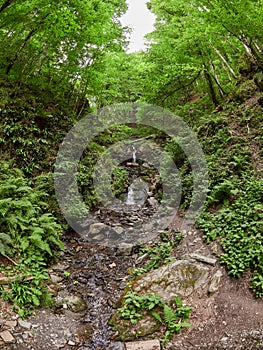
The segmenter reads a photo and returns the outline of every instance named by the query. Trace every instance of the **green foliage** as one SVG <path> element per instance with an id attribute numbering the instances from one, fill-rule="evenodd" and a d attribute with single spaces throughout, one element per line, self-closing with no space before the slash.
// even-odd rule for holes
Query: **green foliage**
<path id="1" fill-rule="evenodd" d="M 30 313 L 30 305 L 38 306 L 43 295 L 46 294 L 42 280 L 47 279 L 46 267 L 51 258 L 58 255 L 57 251 L 63 249 L 63 245 L 60 239 L 61 227 L 50 213 L 46 213 L 47 205 L 43 200 L 48 194 L 37 188 L 33 188 L 33 183 L 26 179 L 21 171 L 15 168 L 11 169 L 7 163 L 1 163 L 0 188 L 0 209 L 1 253 L 18 262 L 9 273 L 15 279 L 9 286 L 9 291 L 1 289 L 4 297 L 18 305 L 22 316 L 26 315 L 26 308 Z M 27 280 L 27 276 L 31 276 L 30 280 L 24 283 L 23 278 Z M 16 275 L 20 277 L 15 278 Z"/>
<path id="2" fill-rule="evenodd" d="M 122 318 L 127 319 L 129 319 L 132 324 L 136 324 L 138 320 L 142 319 L 143 315 L 138 311 L 141 311 L 148 310 L 149 311 L 153 309 L 157 306 L 161 306 L 162 307 L 164 302 L 159 295 L 149 294 L 151 295 L 138 295 L 132 292 L 128 292 L 125 296 L 125 298 L 124 303 L 122 308 L 118 309 Z"/>
<path id="3" fill-rule="evenodd" d="M 181 328 L 185 327 L 189 327 L 191 325 L 186 321 L 190 316 L 190 311 L 192 308 L 188 306 L 184 306 L 180 297 L 174 297 L 172 302 L 176 304 L 175 308 L 170 307 L 165 300 L 162 299 L 159 295 L 151 294 L 142 295 L 138 295 L 133 292 L 128 292 L 124 298 L 123 306 L 118 309 L 122 318 L 130 320 L 131 324 L 136 324 L 139 319 L 140 321 L 143 317 L 143 312 L 151 312 L 151 315 L 160 323 L 165 326 L 166 330 L 164 336 L 161 340 L 162 344 L 164 345 L 172 338 L 174 334 L 180 332 Z"/>
<path id="4" fill-rule="evenodd" d="M 258 1 L 257 5 L 254 0 L 227 2 L 220 0 L 212 1 L 206 0 L 188 2 L 181 0 L 166 0 L 162 1 L 152 0 L 147 3 L 150 9 L 156 16 L 155 30 L 147 36 L 149 40 L 149 49 L 145 57 L 148 78 L 144 83 L 147 101 L 175 110 L 178 105 L 183 105 L 188 102 L 193 103 L 200 99 L 206 102 L 211 109 L 211 104 L 218 105 L 227 94 L 235 88 L 235 83 L 239 76 L 238 67 L 243 75 L 253 74 L 258 70 L 262 70 L 262 54 L 261 49 L 263 38 L 262 28 L 254 29 L 253 22 L 259 23 L 262 16 L 262 7 Z M 244 56 L 247 62 L 246 68 L 242 69 Z"/>
<path id="5" fill-rule="evenodd" d="M 0 236 L 0 254 L 4 255 L 4 256 L 10 252 L 10 247 L 8 246 L 12 241 L 10 237 L 10 236 L 5 233 L 2 233 L 1 231 Z"/>
<path id="6" fill-rule="evenodd" d="M 153 316 L 160 322 L 166 326 L 166 331 L 163 338 L 161 339 L 161 343 L 164 345 L 176 334 L 180 333 L 181 328 L 188 327 L 192 326 L 191 325 L 191 324 L 185 321 L 188 320 L 190 316 L 190 312 L 192 308 L 187 306 L 183 306 L 181 298 L 177 296 L 173 299 L 175 300 L 177 306 L 175 310 L 166 304 L 164 304 L 163 309 L 163 318 L 157 313 L 153 313 Z"/>
<path id="7" fill-rule="evenodd" d="M 176 248 L 180 243 L 182 239 L 182 234 L 174 234 L 169 236 L 169 233 L 164 232 L 162 235 L 162 240 L 156 243 L 152 246 L 147 247 L 140 250 L 140 256 L 147 254 L 148 260 L 146 266 L 141 268 L 135 269 L 132 270 L 132 275 L 135 276 L 145 273 L 158 268 L 161 266 L 167 264 L 175 259 L 171 256 L 172 249 Z"/>
<path id="8" fill-rule="evenodd" d="M 1 26 L 0 33 L 1 43 L 0 48 L 1 64 L 0 68 L 12 79 L 18 83 L 28 82 L 42 89 L 50 87 L 58 94 L 63 94 L 68 99 L 75 98 L 75 108 L 77 113 L 85 104 L 86 94 L 93 96 L 102 89 L 103 83 L 100 79 L 100 74 L 103 70 L 103 57 L 107 53 L 121 50 L 121 46 L 124 42 L 122 35 L 122 29 L 118 18 L 125 10 L 127 6 L 124 0 L 118 2 L 112 1 L 105 2 L 100 0 L 78 0 L 70 3 L 65 0 L 57 2 L 52 2 L 45 0 L 34 0 L 30 1 L 9 1 L 7 6 L 1 11 Z M 76 95 L 72 93 L 75 89 Z"/>
<path id="9" fill-rule="evenodd" d="M 118 166 L 113 170 L 112 177 L 112 189 L 115 195 L 118 196 L 126 192 L 126 190 L 128 187 L 128 175 L 127 171 L 123 168 L 119 166 Z"/>
<path id="10" fill-rule="evenodd" d="M 213 200 L 217 201 L 219 195 L 227 194 L 223 209 L 216 213 L 210 212 L 203 213 L 202 217 L 199 220 L 199 226 L 203 232 L 203 236 L 208 243 L 219 237 L 224 252 L 221 256 L 221 262 L 226 265 L 229 274 L 239 278 L 246 270 L 250 268 L 254 274 L 251 287 L 257 296 L 261 296 L 263 292 L 263 286 L 261 277 L 263 273 L 263 233 L 262 229 L 263 209 L 263 200 L 262 196 L 263 190 L 263 184 L 262 180 L 254 178 L 252 175 L 247 174 L 243 179 L 235 182 L 226 181 L 222 186 L 215 189 Z"/>

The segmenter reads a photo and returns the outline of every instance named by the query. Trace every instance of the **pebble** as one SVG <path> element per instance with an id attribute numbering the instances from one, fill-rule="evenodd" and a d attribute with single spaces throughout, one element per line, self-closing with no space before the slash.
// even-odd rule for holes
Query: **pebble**
<path id="1" fill-rule="evenodd" d="M 77 345 L 76 344 L 76 343 L 70 340 L 68 341 L 68 345 L 73 346 Z"/>
<path id="2" fill-rule="evenodd" d="M 63 279 L 63 277 L 53 274 L 50 274 L 50 279 L 52 283 L 58 283 L 62 281 Z"/>
<path id="3" fill-rule="evenodd" d="M 28 322 L 22 320 L 18 320 L 18 322 L 19 326 L 28 330 L 30 330 L 32 326 L 32 324 Z"/>

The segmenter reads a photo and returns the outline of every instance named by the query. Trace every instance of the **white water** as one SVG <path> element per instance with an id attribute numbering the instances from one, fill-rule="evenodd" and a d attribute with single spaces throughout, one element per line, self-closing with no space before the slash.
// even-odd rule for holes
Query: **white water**
<path id="1" fill-rule="evenodd" d="M 133 163 L 136 163 L 136 149 L 133 145 L 132 147 L 132 151 L 133 149 L 132 154 Z"/>
<path id="2" fill-rule="evenodd" d="M 126 203 L 128 205 L 135 205 L 136 203 L 135 204 L 134 193 L 133 186 L 131 185 L 130 187 L 129 185 L 128 192 Z"/>
<path id="3" fill-rule="evenodd" d="M 147 183 L 142 180 L 141 178 L 138 178 L 133 181 L 133 183 L 128 187 L 128 191 L 126 203 L 128 205 L 143 205 L 148 195 L 148 187 Z"/>

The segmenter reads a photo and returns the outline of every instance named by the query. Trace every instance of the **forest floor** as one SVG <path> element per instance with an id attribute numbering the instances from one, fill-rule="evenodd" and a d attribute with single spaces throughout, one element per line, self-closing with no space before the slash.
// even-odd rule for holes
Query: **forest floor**
<path id="1" fill-rule="evenodd" d="M 124 350 L 124 344 L 114 341 L 115 335 L 106 323 L 114 311 L 113 306 L 118 300 L 130 277 L 127 270 L 135 265 L 138 254 L 136 250 L 124 255 L 109 249 L 95 246 L 72 233 L 64 235 L 64 241 L 67 247 L 63 259 L 51 268 L 50 273 L 56 281 L 55 286 L 61 299 L 66 298 L 71 295 L 79 296 L 86 304 L 85 310 L 73 312 L 63 301 L 60 305 L 57 301 L 52 309 L 38 309 L 36 314 L 23 322 L 17 316 L 7 304 L 2 305 L 0 312 L 1 333 L 8 337 L 0 343 L 0 348 L 4 350 L 24 350 L 28 349 L 35 350 L 73 349 L 84 350 Z M 230 278 L 223 267 L 216 263 L 215 269 L 220 269 L 223 273 L 218 291 L 212 295 L 199 297 L 195 291 L 185 302 L 193 307 L 190 320 L 191 327 L 184 330 L 171 341 L 165 348 L 171 350 L 207 349 L 214 350 L 228 349 L 257 350 L 263 349 L 263 304 L 261 299 L 255 299 L 249 288 L 249 273 L 241 279 Z M 209 246 L 204 244 L 198 231 L 193 230 L 188 232 L 175 254 L 177 259 L 192 252 L 198 252 L 204 255 L 211 255 L 218 257 L 220 253 L 220 246 L 215 242 Z"/>

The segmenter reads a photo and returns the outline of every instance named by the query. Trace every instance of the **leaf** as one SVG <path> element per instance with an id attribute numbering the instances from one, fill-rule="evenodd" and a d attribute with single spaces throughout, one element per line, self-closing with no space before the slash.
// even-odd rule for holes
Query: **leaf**
<path id="1" fill-rule="evenodd" d="M 182 307 L 183 305 L 182 300 L 179 296 L 175 296 L 173 299 L 176 303 L 177 307 Z"/>
<path id="2" fill-rule="evenodd" d="M 163 324 L 163 321 L 160 315 L 158 315 L 160 314 L 155 311 L 153 311 L 152 314 L 153 317 L 158 321 Z"/>
<path id="3" fill-rule="evenodd" d="M 174 323 L 178 320 L 178 317 L 176 313 L 176 310 L 173 310 L 172 308 L 165 304 L 163 309 L 164 313 L 164 318 L 165 324 L 166 322 L 169 326 L 169 324 Z"/>

